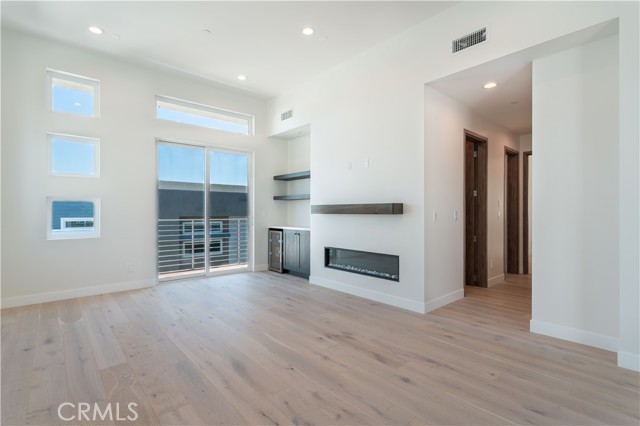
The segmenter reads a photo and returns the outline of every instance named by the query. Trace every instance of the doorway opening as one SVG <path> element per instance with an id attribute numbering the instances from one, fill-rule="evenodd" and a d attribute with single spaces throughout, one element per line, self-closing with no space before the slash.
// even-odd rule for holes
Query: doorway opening
<path id="1" fill-rule="evenodd" d="M 505 274 L 519 274 L 519 252 L 520 248 L 519 239 L 520 219 L 519 196 L 519 152 L 511 148 L 505 147 L 505 198 L 504 202 L 505 208 Z"/>
<path id="2" fill-rule="evenodd" d="M 245 271 L 249 268 L 250 239 L 249 218 L 249 186 L 250 154 L 170 142 L 158 141 L 157 156 L 158 188 L 157 257 L 158 277 L 160 281 L 197 276 L 207 276 L 222 273 Z"/>
<path id="3" fill-rule="evenodd" d="M 487 270 L 487 177 L 488 155 L 487 138 L 486 138 L 465 129 L 464 133 L 465 155 L 464 163 L 465 221 L 465 271 L 464 276 L 466 285 L 484 287 L 488 287 Z"/>

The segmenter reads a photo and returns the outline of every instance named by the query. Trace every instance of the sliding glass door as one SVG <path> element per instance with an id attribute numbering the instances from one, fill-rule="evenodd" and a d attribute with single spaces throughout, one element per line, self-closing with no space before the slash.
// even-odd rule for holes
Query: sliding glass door
<path id="1" fill-rule="evenodd" d="M 249 242 L 249 188 L 248 184 L 249 170 L 249 161 L 248 155 L 215 150 L 208 150 L 208 178 L 209 184 L 208 199 L 208 212 L 210 236 L 209 266 L 211 270 L 223 268 L 229 269 L 246 267 L 248 262 Z"/>
<path id="2" fill-rule="evenodd" d="M 249 253 L 249 154 L 158 141 L 157 165 L 158 169 L 158 217 L 157 240 L 158 273 L 161 280 L 207 275 L 218 271 L 241 270 L 248 268 Z"/>

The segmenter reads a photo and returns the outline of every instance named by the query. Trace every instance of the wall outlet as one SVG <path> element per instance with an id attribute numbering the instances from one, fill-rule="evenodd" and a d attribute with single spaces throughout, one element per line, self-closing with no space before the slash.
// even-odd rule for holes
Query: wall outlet
<path id="1" fill-rule="evenodd" d="M 490 262 L 490 269 L 493 269 L 493 259 L 491 259 Z"/>
<path id="2" fill-rule="evenodd" d="M 369 166 L 369 158 L 367 157 L 365 157 L 363 161 L 363 166 L 364 168 L 368 168 Z"/>
<path id="3" fill-rule="evenodd" d="M 433 213 L 433 222 L 436 222 L 437 220 L 437 211 L 434 210 Z"/>
<path id="4" fill-rule="evenodd" d="M 125 269 L 127 273 L 131 273 L 134 272 L 134 265 L 132 263 L 129 263 L 125 264 Z"/>

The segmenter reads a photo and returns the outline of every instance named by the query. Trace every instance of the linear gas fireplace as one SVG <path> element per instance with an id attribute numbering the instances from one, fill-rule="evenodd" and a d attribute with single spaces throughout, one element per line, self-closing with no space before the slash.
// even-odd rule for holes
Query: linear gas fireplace
<path id="1" fill-rule="evenodd" d="M 399 282 L 399 256 L 346 249 L 331 247 L 325 247 L 325 267 L 394 281 Z"/>

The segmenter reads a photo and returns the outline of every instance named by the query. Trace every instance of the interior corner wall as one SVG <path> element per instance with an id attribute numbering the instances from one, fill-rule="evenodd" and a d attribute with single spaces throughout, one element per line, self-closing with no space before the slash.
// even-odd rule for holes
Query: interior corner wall
<path id="1" fill-rule="evenodd" d="M 296 172 L 310 170 L 310 141 L 311 135 L 306 135 L 286 141 L 287 149 L 287 168 L 286 172 Z M 310 225 L 310 204 L 309 200 L 299 200 L 287 202 L 287 225 L 292 226 L 296 226 L 308 228 Z M 290 181 L 286 184 L 288 188 L 288 193 L 293 194 L 297 194 L 310 193 L 310 180 L 308 179 Z"/>
<path id="2" fill-rule="evenodd" d="M 519 150 L 519 137 L 472 111 L 464 105 L 427 85 L 425 89 L 425 186 L 430 188 L 425 195 L 426 215 L 425 219 L 426 241 L 426 252 L 425 273 L 427 281 L 432 284 L 426 288 L 426 307 L 438 307 L 439 301 L 464 287 L 464 228 L 465 224 L 464 201 L 464 130 L 470 130 L 488 139 L 487 212 L 487 266 L 489 286 L 504 280 L 504 157 L 505 147 Z"/>
<path id="3" fill-rule="evenodd" d="M 533 145 L 536 151 L 533 166 L 533 298 L 531 331 L 575 341 L 610 350 L 616 350 L 619 330 L 619 186 L 618 75 L 618 39 L 615 35 L 535 60 L 533 64 Z"/>
<path id="4" fill-rule="evenodd" d="M 156 280 L 156 138 L 250 151 L 254 159 L 254 192 L 255 266 L 266 268 L 267 225 L 284 221 L 284 215 L 275 208 L 272 189 L 273 175 L 280 171 L 286 161 L 285 145 L 272 143 L 265 136 L 265 101 L 210 85 L 205 82 L 126 63 L 89 51 L 2 28 L 2 230 L 2 306 L 12 306 L 153 285 Z M 244 136 L 155 119 L 155 98 L 157 94 L 166 95 L 255 116 L 256 136 Z M 94 239 L 70 240 L 46 240 L 46 196 L 92 196 L 101 198 L 101 237 Z M 47 169 L 47 132 L 52 132 L 100 138 L 101 175 L 99 180 L 50 176 Z M 101 114 L 100 118 L 87 118 L 48 111 L 46 104 L 46 71 L 47 67 L 100 80 Z M 133 264 L 134 272 L 127 272 L 125 264 Z"/>

